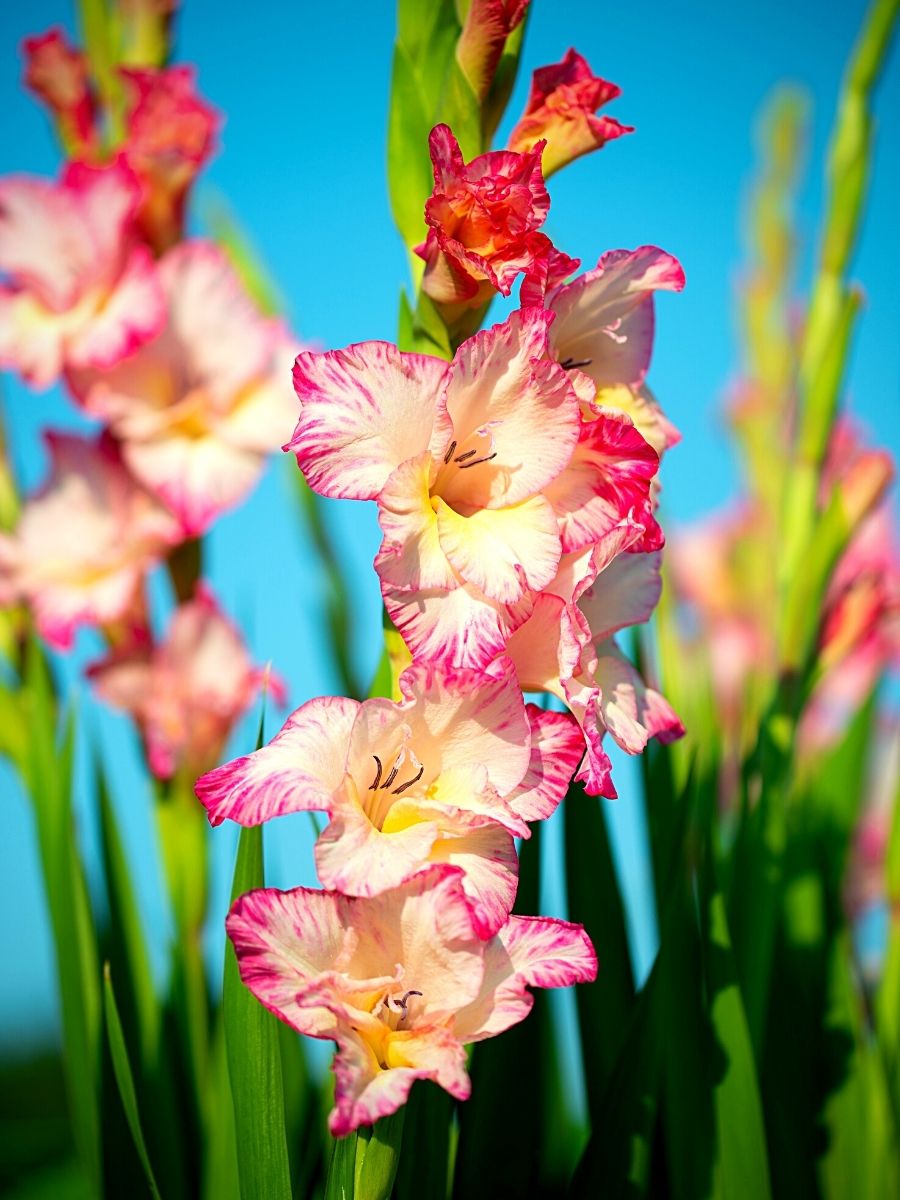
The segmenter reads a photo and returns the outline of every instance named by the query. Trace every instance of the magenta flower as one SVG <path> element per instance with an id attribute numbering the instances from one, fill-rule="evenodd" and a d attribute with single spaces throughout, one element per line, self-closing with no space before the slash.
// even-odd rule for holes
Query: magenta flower
<path id="1" fill-rule="evenodd" d="M 456 55 L 459 65 L 479 100 L 483 101 L 488 94 L 507 40 L 524 18 L 530 0 L 471 0 L 457 46 Z"/>
<path id="2" fill-rule="evenodd" d="M 69 43 L 63 30 L 54 28 L 42 35 L 26 38 L 23 43 L 23 50 L 27 61 L 25 83 L 37 96 L 45 102 L 57 121 L 63 142 L 73 156 L 86 159 L 96 152 L 95 112 L 85 55 Z"/>
<path id="3" fill-rule="evenodd" d="M 436 186 L 424 209 L 429 231 L 427 239 L 415 251 L 426 262 L 423 289 L 433 300 L 445 305 L 479 307 L 497 291 L 508 296 L 518 273 L 532 271 L 553 249 L 547 236 L 536 232 L 547 216 L 550 201 L 541 174 L 540 156 L 542 144 L 525 154 L 494 150 L 465 163 L 452 131 L 445 124 L 433 128 L 429 142 Z"/>
<path id="4" fill-rule="evenodd" d="M 482 937 L 492 935 L 508 917 L 516 892 L 517 862 L 513 838 L 531 836 L 527 823 L 550 815 L 559 803 L 583 750 L 577 726 L 566 716 L 525 706 L 515 677 L 486 678 L 478 672 L 413 665 L 400 678 L 402 701 L 326 698 L 311 700 L 292 715 L 270 745 L 214 770 L 197 781 L 196 790 L 214 826 L 226 818 L 251 826 L 293 811 L 325 810 L 331 821 L 316 844 L 317 873 L 325 886 L 349 895 L 371 897 L 400 884 L 431 863 L 449 863 L 465 870 L 462 883 Z"/>
<path id="5" fill-rule="evenodd" d="M 126 619 L 136 599 L 143 575 L 180 537 L 178 525 L 167 511 L 127 473 L 114 442 L 106 436 L 94 441 L 70 435 L 47 433 L 46 439 L 51 459 L 51 475 L 40 491 L 26 501 L 14 535 L 0 534 L 0 601 L 24 600 L 31 608 L 39 631 L 55 648 L 68 648 L 78 624 L 109 626 Z"/>
<path id="6" fill-rule="evenodd" d="M 122 444 L 122 454 L 130 470 L 178 516 L 186 536 L 202 533 L 219 513 L 238 502 L 250 490 L 262 472 L 267 455 L 282 444 L 297 413 L 287 374 L 295 349 L 280 322 L 262 316 L 246 294 L 223 252 L 209 242 L 185 242 L 169 251 L 159 263 L 159 275 L 168 308 L 167 322 L 161 335 L 110 371 L 70 371 L 69 382 L 89 412 L 105 420 Z"/>
<path id="7" fill-rule="evenodd" d="M 193 599 L 181 605 L 174 613 L 165 639 L 158 645 L 125 646 L 87 669 L 98 695 L 107 703 L 131 713 L 143 735 L 150 769 L 159 779 L 168 779 L 180 772 L 189 780 L 218 760 L 233 726 L 265 685 L 282 704 L 285 690 L 276 675 L 253 666 L 237 627 L 223 614 L 210 590 L 201 584 Z"/>
<path id="8" fill-rule="evenodd" d="M 162 293 L 150 252 L 132 240 L 133 219 L 141 194 L 140 183 L 121 160 L 101 169 L 71 162 L 59 183 L 19 175 L 0 180 L 0 272 L 7 280 L 0 284 L 0 364 L 15 368 L 35 387 L 44 387 L 56 380 L 63 368 L 111 368 L 157 333 L 166 318 Z"/>
<path id="9" fill-rule="evenodd" d="M 238 898 L 226 922 L 244 983 L 265 1006 L 302 1034 L 336 1041 L 335 1104 L 329 1116 L 330 1132 L 339 1137 L 394 1112 L 406 1102 L 413 1082 L 430 1078 L 461 1101 L 471 1094 L 464 1045 L 495 1036 L 525 1018 L 533 1003 L 528 987 L 562 987 L 595 979 L 598 961 L 582 926 L 547 918 L 513 916 L 491 939 L 482 941 L 459 874 L 452 866 L 437 866 L 396 889 L 372 899 L 350 898 L 333 892 L 302 888 L 286 892 L 263 888 Z"/>
<path id="10" fill-rule="evenodd" d="M 130 99 L 123 152 L 142 185 L 143 195 L 137 219 L 142 235 L 158 254 L 167 249 L 182 236 L 185 204 L 190 186 L 214 151 L 219 114 L 197 95 L 194 68 L 185 64 L 160 69 L 142 68 L 122 68 L 121 73 Z"/>
<path id="11" fill-rule="evenodd" d="M 498 655 L 511 633 L 527 616 L 535 596 L 555 577 L 562 551 L 595 541 L 632 508 L 645 515 L 657 456 L 619 414 L 598 416 L 585 433 L 570 375 L 549 357 L 547 333 L 551 315 L 531 308 L 465 341 L 450 365 L 428 356 L 405 354 L 384 343 L 364 343 L 344 351 L 299 355 L 293 375 L 302 413 L 290 445 L 312 488 L 331 497 L 377 499 L 384 540 L 376 562 L 387 610 L 415 656 L 452 665 L 481 667 Z"/>
<path id="12" fill-rule="evenodd" d="M 571 48 L 561 62 L 534 70 L 530 95 L 523 115 L 510 136 L 509 149 L 516 152 L 528 152 L 542 139 L 547 143 L 542 156 L 543 173 L 545 178 L 571 161 L 633 130 L 612 118 L 594 116 L 596 110 L 622 93 L 618 86 L 593 75 L 587 61 Z"/>

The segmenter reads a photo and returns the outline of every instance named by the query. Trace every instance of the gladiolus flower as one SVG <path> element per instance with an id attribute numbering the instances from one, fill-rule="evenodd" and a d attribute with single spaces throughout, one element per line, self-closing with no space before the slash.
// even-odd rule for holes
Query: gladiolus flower
<path id="1" fill-rule="evenodd" d="M 562 552 L 594 542 L 631 509 L 647 512 L 650 483 L 658 458 L 623 417 L 598 416 L 585 433 L 568 373 L 548 357 L 547 332 L 550 314 L 530 308 L 464 342 L 450 365 L 428 356 L 401 353 L 386 343 L 364 343 L 344 351 L 299 355 L 293 375 L 302 413 L 289 448 L 294 451 L 311 488 L 334 498 L 377 499 L 384 538 L 376 563 L 388 612 L 415 656 L 452 665 L 481 667 L 497 656 L 514 628 L 525 619 L 536 594 L 555 577 Z"/>
<path id="2" fill-rule="evenodd" d="M 159 275 L 168 305 L 168 321 L 161 335 L 109 372 L 71 372 L 69 381 L 89 412 L 104 419 L 122 443 L 122 453 L 130 470 L 178 516 L 186 536 L 201 533 L 219 513 L 246 495 L 261 473 L 268 454 L 282 444 L 297 411 L 286 374 L 294 350 L 280 321 L 262 317 L 242 288 L 224 253 L 211 243 L 185 242 L 169 251 L 159 263 Z"/>
<path id="3" fill-rule="evenodd" d="M 530 836 L 527 822 L 550 816 L 560 801 L 583 750 L 577 727 L 567 716 L 525 706 L 513 675 L 491 679 L 473 671 L 451 671 L 414 664 L 400 677 L 401 703 L 377 698 L 360 703 L 344 698 L 314 699 L 298 709 L 268 746 L 214 770 L 197 781 L 196 790 L 214 826 L 227 818 L 244 825 L 255 825 L 292 811 L 325 810 L 331 821 L 316 844 L 316 868 L 324 885 L 348 895 L 373 896 L 402 883 L 429 864 L 449 863 L 465 870 L 463 882 L 481 937 L 493 934 L 506 921 L 516 894 L 517 863 L 513 838 Z"/>
<path id="4" fill-rule="evenodd" d="M 150 768 L 159 779 L 168 779 L 180 772 L 192 779 L 217 760 L 237 719 L 245 712 L 263 685 L 268 687 L 279 704 L 284 702 L 284 687 L 272 672 L 253 667 L 237 627 L 222 613 L 211 591 L 201 584 L 193 598 L 176 609 L 164 641 L 156 646 L 126 647 L 87 669 L 101 699 L 132 714 L 145 740 Z"/>
<path id="5" fill-rule="evenodd" d="M 619 95 L 621 88 L 593 75 L 587 61 L 572 48 L 560 63 L 540 68 L 534 72 L 530 96 L 523 116 L 511 134 L 509 148 L 516 152 L 528 152 L 542 139 L 547 143 L 542 156 L 542 166 L 545 179 L 571 161 L 634 129 L 612 118 L 594 116 L 596 110 Z"/>
<path id="6" fill-rule="evenodd" d="M 137 220 L 144 237 L 158 254 L 171 246 L 182 236 L 185 204 L 190 186 L 213 152 L 219 119 L 218 113 L 196 94 L 194 68 L 182 65 L 159 69 L 122 68 L 121 73 L 131 98 L 126 124 L 127 130 L 123 152 L 142 185 L 144 192 Z"/>
<path id="7" fill-rule="evenodd" d="M 73 156 L 84 158 L 95 152 L 94 105 L 90 91 L 87 64 L 84 54 L 69 43 L 64 32 L 57 27 L 42 35 L 24 39 L 23 48 L 27 62 L 25 78 L 26 85 L 47 104 L 57 121 L 63 142 Z"/>
<path id="8" fill-rule="evenodd" d="M 533 1003 L 528 987 L 564 987 L 596 978 L 597 958 L 582 926 L 547 918 L 513 916 L 491 939 L 482 941 L 458 871 L 447 865 L 433 868 L 403 886 L 369 900 L 305 888 L 284 892 L 265 888 L 245 894 L 234 903 L 226 923 L 244 983 L 270 1011 L 302 1034 L 336 1041 L 335 1104 L 328 1119 L 332 1134 L 340 1137 L 395 1111 L 406 1102 L 413 1082 L 429 1078 L 462 1101 L 471 1094 L 464 1045 L 494 1036 L 525 1019 Z"/>
<path id="9" fill-rule="evenodd" d="M 59 183 L 16 175 L 0 181 L 0 271 L 8 277 L 0 287 L 0 363 L 16 368 L 35 387 L 49 386 L 66 366 L 73 368 L 110 368 L 157 333 L 166 318 L 162 293 L 151 256 L 145 247 L 133 244 L 130 233 L 141 189 L 131 170 L 121 160 L 108 167 L 97 169 L 71 162 Z"/>
<path id="10" fill-rule="evenodd" d="M 524 18 L 530 0 L 471 0 L 456 51 L 457 61 L 479 101 L 483 101 L 488 94 L 507 40 Z"/>
<path id="11" fill-rule="evenodd" d="M 531 270 L 549 254 L 553 247 L 546 236 L 536 232 L 547 216 L 549 202 L 540 167 L 541 144 L 525 154 L 494 150 L 465 163 L 456 140 L 447 125 L 437 125 L 432 131 L 428 142 L 434 168 L 435 188 L 425 207 L 425 219 L 430 228 L 426 241 L 416 248 L 416 253 L 427 262 L 422 289 L 439 304 L 476 307 L 486 302 L 496 290 L 507 296 L 518 273 Z"/>
<path id="12" fill-rule="evenodd" d="M 179 528 L 169 513 L 127 473 L 114 442 L 106 436 L 96 442 L 68 435 L 48 433 L 46 439 L 52 462 L 50 478 L 40 491 L 25 503 L 15 535 L 0 535 L 0 600 L 22 599 L 32 608 L 39 631 L 54 647 L 65 649 L 71 644 L 74 628 L 80 624 L 107 625 L 125 619 L 134 601 L 143 575 L 179 538 Z"/>

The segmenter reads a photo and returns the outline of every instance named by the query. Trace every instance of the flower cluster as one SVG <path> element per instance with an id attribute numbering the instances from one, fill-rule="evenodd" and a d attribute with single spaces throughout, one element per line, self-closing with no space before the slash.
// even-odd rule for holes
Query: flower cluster
<path id="1" fill-rule="evenodd" d="M 385 608 L 407 649 L 393 698 L 314 698 L 292 714 L 270 744 L 203 775 L 195 788 L 214 826 L 227 819 L 249 827 L 302 809 L 328 814 L 314 854 L 323 891 L 262 889 L 239 898 L 227 921 L 243 980 L 264 1005 L 297 1030 L 338 1043 L 332 1132 L 339 1136 L 397 1110 L 416 1079 L 432 1079 L 460 1100 L 470 1093 L 464 1045 L 501 1032 L 527 1015 L 530 986 L 556 987 L 594 979 L 597 959 L 582 927 L 560 920 L 513 914 L 519 868 L 515 842 L 558 808 L 574 775 L 593 795 L 615 796 L 605 734 L 631 754 L 683 731 L 663 696 L 646 684 L 614 639 L 618 632 L 647 619 L 659 598 L 662 532 L 655 516 L 654 489 L 661 454 L 678 438 L 645 385 L 653 338 L 653 293 L 684 286 L 679 263 L 656 247 L 605 253 L 594 269 L 567 283 L 578 265 L 538 230 L 549 208 L 540 157 L 553 145 L 555 165 L 626 130 L 594 119 L 593 109 L 614 94 L 573 51 L 559 67 L 538 71 L 529 108 L 509 150 L 489 151 L 467 163 L 446 124 L 431 131 L 435 189 L 425 206 L 424 291 L 440 309 L 452 338 L 459 308 L 482 306 L 522 276 L 521 306 L 503 322 L 459 340 L 451 361 L 377 341 L 298 355 L 292 372 L 300 414 L 288 445 L 312 490 L 331 498 L 375 501 L 384 538 L 375 560 Z M 472 3 L 457 58 L 479 92 L 525 5 Z M 525 703 L 524 691 L 556 696 L 568 712 Z"/>
<path id="2" fill-rule="evenodd" d="M 0 602 L 27 604 L 39 632 L 56 648 L 68 648 L 79 625 L 99 627 L 109 646 L 109 657 L 89 671 L 101 696 L 132 713 L 145 740 L 150 767 L 159 778 L 192 777 L 217 762 L 234 720 L 249 705 L 260 683 L 241 641 L 182 548 L 249 493 L 294 417 L 288 371 L 298 347 L 282 323 L 259 312 L 223 250 L 209 241 L 185 238 L 185 211 L 192 184 L 215 148 L 218 115 L 197 93 L 191 67 L 136 65 L 133 57 L 116 70 L 118 111 L 93 87 L 87 58 L 58 29 L 25 41 L 26 82 L 52 114 L 68 157 L 58 180 L 13 176 L 0 180 L 0 362 L 37 389 L 61 382 L 81 413 L 101 423 L 93 435 L 49 433 L 50 474 L 39 491 L 25 500 L 17 527 L 0 536 Z M 145 595 L 146 574 L 160 562 L 169 562 L 180 604 L 162 641 L 154 640 Z"/>

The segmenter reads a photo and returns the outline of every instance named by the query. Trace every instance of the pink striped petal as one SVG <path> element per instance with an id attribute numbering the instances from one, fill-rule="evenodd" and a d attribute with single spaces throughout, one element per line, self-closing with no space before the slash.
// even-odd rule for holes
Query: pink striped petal
<path id="1" fill-rule="evenodd" d="M 583 425 L 579 442 L 569 465 L 544 491 L 559 516 L 563 550 L 571 553 L 598 541 L 624 519 L 628 518 L 644 526 L 645 533 L 635 548 L 652 551 L 663 545 L 662 533 L 652 513 L 650 483 L 658 469 L 659 457 L 637 431 L 628 417 L 613 410 L 605 410 L 598 418 Z"/>
<path id="2" fill-rule="evenodd" d="M 217 768 L 199 778 L 194 788 L 214 827 L 227 818 L 246 826 L 260 824 L 279 815 L 306 810 L 329 810 L 336 792 L 343 782 L 350 732 L 360 707 L 358 702 L 344 698 L 325 697 L 312 700 L 293 713 L 269 745 Z"/>
<path id="3" fill-rule="evenodd" d="M 555 811 L 565 794 L 584 753 L 584 739 L 577 722 L 568 714 L 543 710 L 534 705 L 528 704 L 528 713 L 531 725 L 531 760 L 528 771 L 520 786 L 507 800 L 515 812 L 529 822 L 546 819 Z"/>
<path id="4" fill-rule="evenodd" d="M 583 926 L 549 918 L 513 916 L 485 948 L 485 974 L 480 994 L 473 1004 L 457 1014 L 454 1029 L 461 1041 L 474 1042 L 496 1035 L 522 1020 L 532 1008 L 533 998 L 527 990 L 529 986 L 564 987 L 581 982 L 591 982 L 596 978 L 597 964 L 596 955 Z"/>
<path id="5" fill-rule="evenodd" d="M 389 477 L 378 498 L 378 518 L 385 538 L 374 563 L 383 587 L 409 591 L 419 588 L 453 588 L 457 580 L 439 540 L 437 517 L 431 501 L 430 482 L 434 472 L 429 454 L 424 454 L 400 465 Z"/>
<path id="6" fill-rule="evenodd" d="M 610 639 L 597 648 L 597 663 L 595 678 L 600 695 L 598 714 L 600 720 L 620 747 L 631 755 L 643 752 L 650 737 L 656 737 L 665 742 L 675 740 L 683 735 L 684 729 L 678 717 L 660 694 L 646 685 L 638 672 Z"/>
<path id="7" fill-rule="evenodd" d="M 507 920 L 515 900 L 518 878 L 518 858 L 513 837 L 508 831 L 495 824 L 466 827 L 458 821 L 454 836 L 442 838 L 435 842 L 429 861 L 459 867 L 463 872 L 461 882 L 463 889 L 471 904 L 475 929 L 480 938 L 487 939 L 493 936 Z"/>
<path id="8" fill-rule="evenodd" d="M 326 887 L 352 896 L 371 897 L 403 884 L 428 862 L 432 847 L 438 835 L 438 825 L 422 818 L 404 828 L 377 829 L 357 802 L 349 801 L 332 805 L 332 819 L 316 842 L 315 855 L 317 874 Z"/>
<path id="9" fill-rule="evenodd" d="M 334 1137 L 344 1137 L 362 1125 L 370 1125 L 396 1111 L 406 1103 L 413 1083 L 417 1080 L 432 1080 L 460 1100 L 468 1099 L 472 1087 L 466 1071 L 467 1055 L 461 1043 L 447 1030 L 435 1028 L 424 1031 L 398 1031 L 391 1034 L 384 1047 L 385 1065 L 381 1066 L 366 1039 L 350 1033 L 344 1034 L 333 1067 L 335 1078 L 335 1105 L 328 1117 L 329 1130 Z"/>
<path id="10" fill-rule="evenodd" d="M 483 765 L 494 788 L 504 795 L 519 784 L 529 763 L 529 724 L 518 685 L 511 673 L 497 679 L 472 670 L 443 668 L 435 664 L 416 663 L 403 673 L 399 682 L 406 719 L 415 723 L 412 727 L 417 753 L 435 774 L 468 767 L 473 763 Z"/>
<path id="11" fill-rule="evenodd" d="M 285 448 L 294 452 L 310 487 L 322 494 L 338 498 L 375 499 L 393 471 L 404 461 L 422 454 L 429 446 L 437 415 L 437 401 L 446 383 L 447 367 L 441 360 L 424 355 L 402 353 L 391 343 L 372 341 L 325 353 L 303 352 L 296 358 L 293 379 L 302 410 L 294 435 Z"/>
<path id="12" fill-rule="evenodd" d="M 472 585 L 461 583 L 451 590 L 429 589 L 406 592 L 383 585 L 382 594 L 387 612 L 414 656 L 450 666 L 483 668 L 501 653 L 512 631 L 524 618 L 516 608 L 490 601 Z"/>

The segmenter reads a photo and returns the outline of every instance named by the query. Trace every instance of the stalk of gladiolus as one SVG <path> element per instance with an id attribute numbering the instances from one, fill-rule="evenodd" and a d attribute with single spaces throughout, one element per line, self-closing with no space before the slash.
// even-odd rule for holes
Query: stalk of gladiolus
<path id="1" fill-rule="evenodd" d="M 872 137 L 871 97 L 885 63 L 900 9 L 900 0 L 873 0 L 845 79 L 831 142 L 828 175 L 830 189 L 819 271 L 814 285 L 800 356 L 797 444 L 784 496 L 781 583 L 786 613 L 792 606 L 790 592 L 801 580 L 804 558 L 814 533 L 820 473 L 833 423 L 854 319 L 859 307 L 859 293 L 846 282 L 846 273 L 857 238 L 867 186 Z M 807 639 L 800 645 L 791 640 L 792 630 L 785 623 L 780 634 L 781 659 L 787 669 L 799 669 Z"/>

